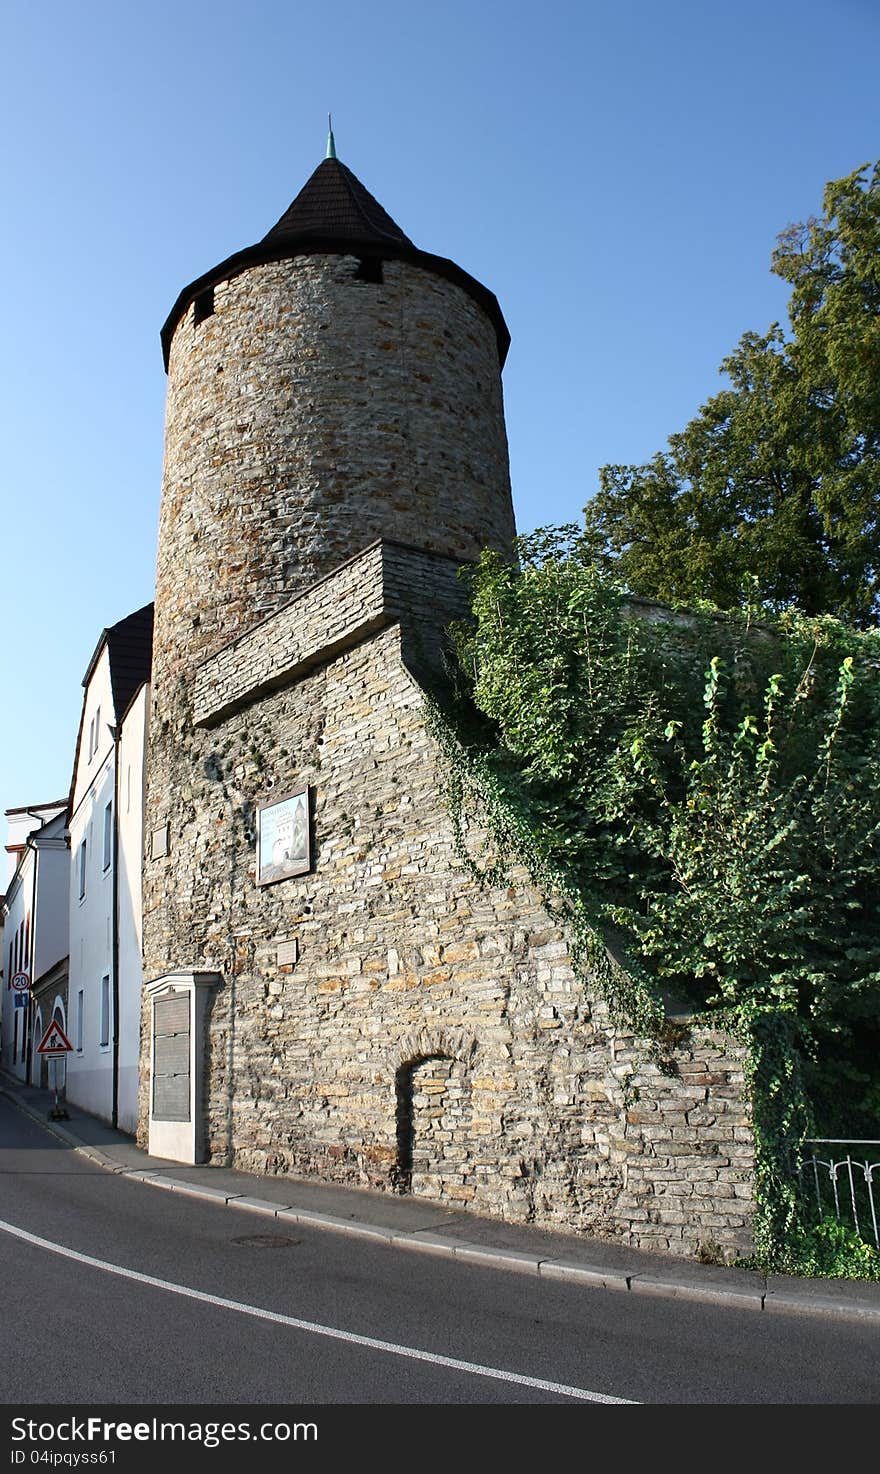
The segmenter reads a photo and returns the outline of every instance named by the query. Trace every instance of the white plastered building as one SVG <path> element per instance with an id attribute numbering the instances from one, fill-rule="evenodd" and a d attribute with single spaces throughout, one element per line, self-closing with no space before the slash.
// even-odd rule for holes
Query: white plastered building
<path id="1" fill-rule="evenodd" d="M 130 1133 L 136 1129 L 142 974 L 141 943 L 141 883 L 144 777 L 153 610 L 151 603 L 103 631 L 83 679 L 84 697 L 70 796 L 70 944 L 68 1034 L 73 1048 L 67 1059 L 67 1099 Z"/>
<path id="2" fill-rule="evenodd" d="M 67 800 L 6 810 L 9 832 L 7 851 L 13 858 L 14 868 L 3 902 L 2 1001 L 0 1008 L 0 1065 L 19 1080 L 38 1082 L 36 1048 L 49 1018 L 42 997 L 44 980 L 57 977 L 61 1004 L 57 1014 L 64 1028 L 63 975 L 68 952 L 68 891 L 70 870 L 66 823 Z M 17 979 L 26 979 L 26 986 L 15 987 Z"/>

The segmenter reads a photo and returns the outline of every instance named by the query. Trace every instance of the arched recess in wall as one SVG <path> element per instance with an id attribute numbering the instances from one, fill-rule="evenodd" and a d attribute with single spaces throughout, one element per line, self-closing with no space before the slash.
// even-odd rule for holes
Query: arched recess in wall
<path id="1" fill-rule="evenodd" d="M 471 1172 L 470 1122 L 471 1110 L 467 1062 L 450 1054 L 436 1051 L 417 1054 L 400 1065 L 395 1072 L 396 1118 L 396 1164 L 394 1179 L 398 1191 L 437 1199 L 462 1200 Z"/>

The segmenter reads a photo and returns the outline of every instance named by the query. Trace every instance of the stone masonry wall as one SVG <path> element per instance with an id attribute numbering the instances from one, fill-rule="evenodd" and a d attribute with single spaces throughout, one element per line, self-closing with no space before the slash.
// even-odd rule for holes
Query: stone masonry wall
<path id="1" fill-rule="evenodd" d="M 356 256 L 311 255 L 256 266 L 215 288 L 213 313 L 196 325 L 192 308 L 179 322 L 171 346 L 157 574 L 145 825 L 144 976 L 192 961 L 190 915 L 214 912 L 218 890 L 211 863 L 224 834 L 199 828 L 193 854 L 174 853 L 167 876 L 150 866 L 151 839 L 167 822 L 176 836 L 194 834 L 208 765 L 218 760 L 193 727 L 195 673 L 204 662 L 382 536 L 416 544 L 440 559 L 418 596 L 429 607 L 437 583 L 449 583 L 442 564 L 475 557 L 483 546 L 509 548 L 514 532 L 497 342 L 492 322 L 462 288 L 406 261 L 385 262 L 383 283 L 358 281 Z M 360 593 L 355 583 L 346 597 L 355 605 Z M 267 633 L 261 625 L 253 651 Z"/>
<path id="2" fill-rule="evenodd" d="M 413 658 L 430 668 L 441 659 L 444 629 L 452 618 L 465 618 L 469 611 L 466 591 L 458 575 L 462 564 L 444 556 L 381 539 L 349 560 L 204 663 L 196 673 L 192 714 L 196 724 L 213 722 L 255 696 L 290 681 L 314 665 L 408 613 L 406 627 Z"/>
<path id="3" fill-rule="evenodd" d="M 192 307 L 175 330 L 169 364 L 164 470 L 157 571 L 154 681 L 161 698 L 173 680 L 380 536 L 433 549 L 462 560 L 475 558 L 484 546 L 509 548 L 514 531 L 497 341 L 491 321 L 460 287 L 406 261 L 385 261 L 383 283 L 358 281 L 356 256 L 308 255 L 254 267 L 214 288 L 215 312 L 196 325 Z"/>
<path id="4" fill-rule="evenodd" d="M 399 624 L 380 629 L 289 684 L 231 712 L 212 727 L 185 731 L 168 796 L 170 854 L 145 865 L 145 907 L 152 939 L 148 979 L 167 966 L 199 966 L 222 974 L 210 1018 L 206 1101 L 211 1159 L 271 1173 L 313 1174 L 348 1183 L 401 1188 L 502 1218 L 592 1232 L 686 1256 L 711 1243 L 728 1256 L 750 1247 L 754 1151 L 739 1048 L 723 1034 L 697 1030 L 675 1052 L 676 1074 L 666 1077 L 647 1058 L 644 1042 L 612 1026 L 601 998 L 574 976 L 565 935 L 519 868 L 502 888 L 480 888 L 458 860 L 444 797 L 444 761 L 423 720 L 423 691 L 408 668 Z M 255 806 L 306 783 L 312 788 L 315 850 L 312 873 L 260 888 L 255 885 Z M 296 940 L 298 962 L 279 961 L 279 948 Z M 142 1131 L 146 1118 L 148 1070 L 143 1070 Z"/>

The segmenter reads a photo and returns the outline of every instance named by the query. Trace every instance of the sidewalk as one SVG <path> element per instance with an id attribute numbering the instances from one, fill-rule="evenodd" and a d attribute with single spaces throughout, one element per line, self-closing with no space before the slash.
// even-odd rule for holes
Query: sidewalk
<path id="1" fill-rule="evenodd" d="M 496 1221 L 420 1199 L 293 1178 L 258 1175 L 218 1166 L 191 1166 L 149 1156 L 129 1137 L 67 1102 L 65 1123 L 48 1119 L 53 1095 L 0 1073 L 0 1093 L 66 1145 L 99 1166 L 150 1186 L 205 1199 L 281 1227 L 295 1224 L 381 1242 L 398 1249 L 452 1257 L 466 1263 L 554 1279 L 578 1287 L 685 1298 L 738 1309 L 856 1318 L 880 1325 L 880 1283 L 836 1280 L 810 1280 L 735 1268 L 705 1266 L 692 1261 L 639 1250 L 608 1241 Z"/>

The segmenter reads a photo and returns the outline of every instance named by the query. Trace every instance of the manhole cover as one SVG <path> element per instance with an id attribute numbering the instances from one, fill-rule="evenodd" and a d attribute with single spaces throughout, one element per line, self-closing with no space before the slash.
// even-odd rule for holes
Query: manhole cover
<path id="1" fill-rule="evenodd" d="M 280 1234 L 251 1234 L 234 1237 L 232 1241 L 237 1244 L 262 1248 L 280 1248 L 298 1245 L 301 1241 L 293 1237 Z"/>

